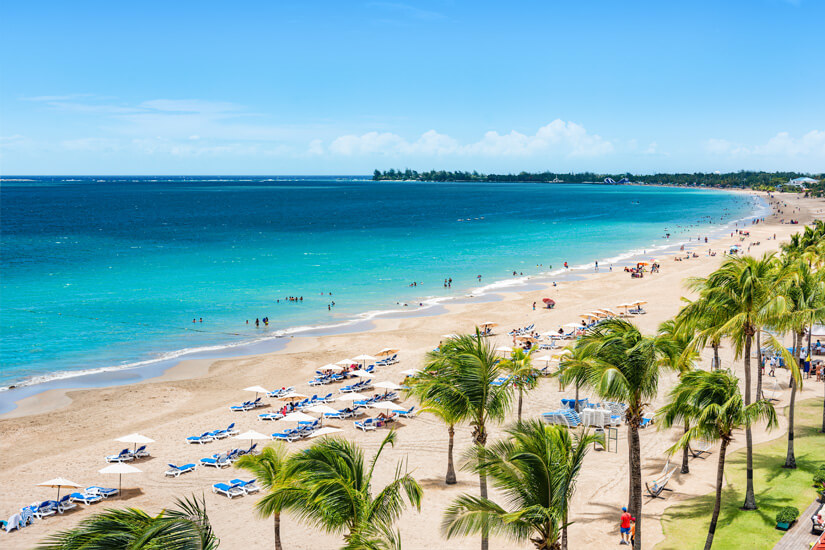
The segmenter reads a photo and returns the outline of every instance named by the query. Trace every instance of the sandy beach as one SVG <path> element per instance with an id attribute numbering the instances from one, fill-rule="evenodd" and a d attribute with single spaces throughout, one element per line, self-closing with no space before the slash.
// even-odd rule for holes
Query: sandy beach
<path id="1" fill-rule="evenodd" d="M 107 503 L 79 507 L 63 515 L 40 520 L 19 532 L 0 534 L 1 548 L 30 548 L 49 534 L 72 526 L 93 512 L 108 506 L 131 506 L 154 512 L 173 503 L 175 497 L 204 493 L 210 518 L 224 549 L 272 547 L 272 521 L 255 516 L 253 495 L 231 500 L 211 493 L 211 484 L 247 475 L 239 471 L 202 468 L 173 480 L 163 477 L 168 463 L 185 463 L 236 447 L 248 446 L 248 442 L 228 439 L 203 445 L 188 445 L 184 438 L 236 422 L 238 429 L 270 433 L 281 428 L 278 422 L 258 422 L 256 413 L 272 411 L 280 403 L 248 413 L 232 413 L 228 407 L 252 397 L 241 389 L 256 384 L 272 389 L 290 385 L 306 395 L 336 393 L 341 384 L 310 388 L 306 383 L 321 365 L 361 354 L 373 354 L 386 347 L 401 349 L 398 363 L 377 369 L 376 381 L 402 382 L 402 370 L 419 367 L 425 353 L 435 347 L 443 334 L 472 331 L 476 323 L 489 320 L 499 323 L 495 345 L 511 345 L 509 330 L 534 323 L 539 332 L 555 330 L 564 323 L 579 322 L 579 313 L 636 300 L 647 300 L 646 313 L 633 319 L 648 334 L 679 310 L 681 296 L 690 296 L 682 284 L 686 277 L 707 275 L 724 260 L 723 251 L 738 242 L 755 255 L 778 250 L 780 244 L 814 218 L 825 218 L 825 201 L 780 194 L 771 203 L 788 202 L 782 211 L 747 229 L 751 235 L 742 243 L 739 236 L 719 238 L 697 249 L 698 257 L 676 262 L 672 256 L 657 257 L 662 270 L 634 280 L 620 268 L 587 274 L 583 279 L 523 292 L 504 292 L 496 302 L 445 305 L 446 312 L 426 316 L 374 319 L 372 330 L 329 336 L 292 338 L 284 350 L 269 354 L 218 360 L 184 361 L 160 377 L 133 385 L 85 390 L 52 390 L 21 401 L 16 409 L 0 418 L 0 471 L 5 482 L 0 497 L 0 516 L 4 519 L 31 501 L 54 498 L 54 490 L 34 485 L 58 475 L 86 485 L 116 486 L 118 478 L 99 475 L 105 457 L 124 447 L 112 439 L 135 431 L 157 440 L 149 446 L 152 457 L 134 463 L 145 473 L 124 477 L 124 496 Z M 447 430 L 436 418 L 425 414 L 397 422 L 398 444 L 386 452 L 377 468 L 379 484 L 391 476 L 399 460 L 405 460 L 425 491 L 420 513 L 409 509 L 398 523 L 404 548 L 419 549 L 445 543 L 439 531 L 443 510 L 460 492 L 478 493 L 478 480 L 470 473 L 458 471 L 458 485 L 445 486 Z M 627 431 L 619 429 L 619 452 L 590 451 L 573 501 L 570 549 L 618 546 L 618 511 L 627 498 Z M 669 505 L 714 490 L 716 459 L 693 461 L 690 474 L 675 474 L 665 499 L 644 499 L 644 547 L 651 548 L 663 538 L 658 519 Z M 336 548 L 341 538 L 306 527 L 287 515 L 281 525 L 285 549 Z M 643 477 L 654 477 L 667 459 L 665 451 L 676 439 L 676 432 L 658 431 L 654 425 L 641 432 Z M 569 396 L 554 379 L 545 379 L 525 399 L 525 415 L 529 417 L 560 407 L 560 398 Z M 371 454 L 383 438 L 386 431 L 358 432 L 350 421 L 329 421 Z M 455 457 L 459 458 L 471 442 L 469 426 L 457 428 Z M 785 417 L 780 413 L 780 428 L 768 434 L 761 427 L 754 430 L 755 444 L 784 434 Z M 741 377 L 741 361 L 735 361 L 728 345 L 721 348 L 723 367 L 731 367 Z M 675 374 L 663 378 L 658 398 L 648 409 L 654 412 L 675 380 Z M 821 384 L 805 384 L 797 400 L 822 396 Z M 449 548 L 478 548 L 477 537 L 449 540 Z M 787 403 L 787 376 L 783 371 L 777 379 L 783 389 L 777 411 Z M 501 539 L 492 539 L 491 548 L 527 548 Z M 555 309 L 531 308 L 547 296 L 556 301 Z M 492 426 L 491 439 L 501 437 L 504 426 Z M 707 368 L 710 352 L 704 351 L 700 367 Z M 737 437 L 731 451 L 744 446 L 744 437 Z M 309 445 L 304 441 L 289 444 L 295 450 Z M 800 226 L 779 222 L 798 218 Z"/>

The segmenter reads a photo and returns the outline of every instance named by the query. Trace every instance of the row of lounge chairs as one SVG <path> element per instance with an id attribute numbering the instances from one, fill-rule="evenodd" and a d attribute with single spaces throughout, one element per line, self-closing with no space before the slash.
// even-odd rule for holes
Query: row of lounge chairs
<path id="1" fill-rule="evenodd" d="M 317 376 L 306 383 L 310 386 L 315 386 L 328 384 L 342 381 L 352 377 L 346 372 L 325 374 L 323 371 L 316 371 Z M 373 373 L 375 369 L 375 365 L 369 365 L 363 370 L 366 372 Z"/>
<path id="2" fill-rule="evenodd" d="M 226 438 L 233 435 L 237 435 L 239 432 L 235 427 L 235 423 L 233 422 L 224 429 L 219 429 L 205 432 L 198 436 L 191 436 L 186 438 L 186 441 L 191 444 L 205 444 L 217 440 Z"/>
<path id="3" fill-rule="evenodd" d="M 212 493 L 224 495 L 231 499 L 237 496 L 242 496 L 258 492 L 261 489 L 255 484 L 255 480 L 244 481 L 239 479 L 234 479 L 227 483 L 217 483 L 212 485 Z"/>
<path id="4" fill-rule="evenodd" d="M 202 466 L 208 466 L 218 468 L 231 466 L 232 463 L 242 456 L 249 454 L 256 454 L 256 450 L 257 444 L 252 444 L 250 448 L 246 450 L 242 449 L 234 449 L 222 454 L 214 454 L 210 457 L 201 458 L 198 463 Z"/>
<path id="5" fill-rule="evenodd" d="M 355 421 L 354 424 L 355 428 L 364 431 L 371 431 L 376 429 L 387 423 L 392 422 L 398 417 L 411 418 L 414 416 L 414 406 L 405 411 L 395 411 L 383 418 L 368 418 L 361 421 Z"/>
<path id="6" fill-rule="evenodd" d="M 386 366 L 398 363 L 398 354 L 393 354 L 392 356 L 388 356 L 383 359 L 375 361 L 375 366 Z M 372 372 L 369 369 L 368 372 Z"/>
<path id="7" fill-rule="evenodd" d="M 132 461 L 136 459 L 145 458 L 150 456 L 149 452 L 146 449 L 146 445 L 142 445 L 142 446 L 133 451 L 127 448 L 123 449 L 118 454 L 106 456 L 105 460 L 110 463 L 115 462 L 123 462 Z"/>
<path id="8" fill-rule="evenodd" d="M 291 442 L 308 437 L 311 433 L 320 428 L 320 420 L 313 421 L 304 421 L 298 422 L 297 428 L 284 430 L 280 432 L 276 432 L 271 434 L 272 439 Z"/>
<path id="9" fill-rule="evenodd" d="M 369 380 L 364 380 L 357 383 L 339 388 L 339 392 L 344 393 L 352 393 L 373 388 L 372 379 L 367 379 Z"/>
<path id="10" fill-rule="evenodd" d="M 535 324 L 531 324 L 531 325 L 511 331 L 508 334 L 511 336 L 519 336 L 532 333 Z"/>
<path id="11" fill-rule="evenodd" d="M 59 500 L 48 500 L 34 503 L 29 506 L 21 508 L 19 512 L 12 514 L 7 521 L 0 522 L 0 526 L 8 532 L 28 526 L 36 519 L 42 519 L 57 514 L 61 514 L 77 507 L 76 503 L 93 504 L 117 494 L 119 490 L 94 486 L 89 486 L 82 492 L 75 492 L 65 495 Z"/>
<path id="12" fill-rule="evenodd" d="M 289 387 L 285 387 L 280 389 L 273 390 L 272 392 L 267 393 L 267 396 L 271 398 L 277 398 L 292 392 L 295 390 L 294 386 Z"/>
<path id="13" fill-rule="evenodd" d="M 230 410 L 234 412 L 246 412 L 255 408 L 267 406 L 266 405 L 260 396 L 253 401 L 247 401 L 239 405 L 230 406 Z"/>

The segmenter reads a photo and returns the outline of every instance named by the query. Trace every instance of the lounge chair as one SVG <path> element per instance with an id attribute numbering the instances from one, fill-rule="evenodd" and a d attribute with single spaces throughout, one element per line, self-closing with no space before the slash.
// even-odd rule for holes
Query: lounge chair
<path id="1" fill-rule="evenodd" d="M 131 461 L 135 459 L 135 457 L 127 447 L 119 453 L 115 455 L 110 455 L 104 458 L 108 462 L 120 462 Z"/>
<path id="2" fill-rule="evenodd" d="M 248 401 L 238 405 L 230 406 L 230 410 L 233 412 L 245 412 L 253 409 L 255 406 L 252 402 Z"/>
<path id="3" fill-rule="evenodd" d="M 256 480 L 245 481 L 238 479 L 233 479 L 229 482 L 234 486 L 241 488 L 246 494 L 250 494 L 258 492 L 260 489 L 256 484 Z"/>
<path id="4" fill-rule="evenodd" d="M 366 432 L 372 430 L 376 430 L 376 427 L 372 418 L 368 418 L 363 421 L 355 421 L 354 424 L 356 428 Z"/>
<path id="5" fill-rule="evenodd" d="M 191 436 L 186 438 L 186 442 L 193 444 L 197 443 L 198 444 L 202 444 L 214 441 L 214 437 L 210 436 L 210 432 L 205 432 L 199 436 Z"/>
<path id="6" fill-rule="evenodd" d="M 74 492 L 70 494 L 70 499 L 74 502 L 81 502 L 88 505 L 93 504 L 99 502 L 104 498 L 100 497 L 102 496 L 85 493 Z"/>
<path id="7" fill-rule="evenodd" d="M 336 419 L 341 420 L 345 419 L 345 413 L 339 411 L 335 413 L 325 413 L 323 414 L 324 418 L 331 419 Z"/>
<path id="8" fill-rule="evenodd" d="M 150 454 L 146 448 L 146 445 L 141 445 L 143 446 L 138 447 L 136 451 L 132 454 L 136 458 L 145 458 L 150 456 Z"/>
<path id="9" fill-rule="evenodd" d="M 111 488 L 107 488 L 96 486 L 90 486 L 85 489 L 86 494 L 98 495 L 104 498 L 109 498 L 118 494 L 118 489 Z"/>
<path id="10" fill-rule="evenodd" d="M 225 483 L 217 483 L 212 485 L 212 489 L 213 493 L 218 494 L 222 494 L 226 496 L 230 499 L 236 496 L 242 496 L 246 494 L 242 488 L 234 486 L 229 485 Z"/>
<path id="11" fill-rule="evenodd" d="M 195 463 L 189 463 L 182 466 L 178 466 L 170 463 L 167 465 L 171 468 L 165 472 L 165 476 L 170 477 L 177 477 L 182 474 L 190 472 L 195 470 L 197 466 Z"/>
<path id="12" fill-rule="evenodd" d="M 36 518 L 41 519 L 45 517 L 53 515 L 57 513 L 57 502 L 52 500 L 47 500 L 49 501 L 44 501 L 38 504 L 33 504 L 33 514 Z"/>
<path id="13" fill-rule="evenodd" d="M 71 499 L 71 495 L 65 495 L 58 501 L 56 501 L 56 506 L 57 512 L 61 514 L 78 506 Z"/>
<path id="14" fill-rule="evenodd" d="M 639 427 L 641 428 L 645 428 L 649 425 L 653 423 L 653 418 L 647 418 L 643 417 L 641 423 Z"/>
<path id="15" fill-rule="evenodd" d="M 296 434 L 293 430 L 285 430 L 287 431 L 272 433 L 271 435 L 272 439 L 277 440 L 281 440 L 285 441 L 290 442 L 300 439 L 300 435 Z"/>
<path id="16" fill-rule="evenodd" d="M 218 468 L 228 467 L 231 466 L 231 461 L 227 455 L 213 455 L 213 457 L 207 457 L 199 459 L 199 464 L 203 466 L 208 466 Z"/>
<path id="17" fill-rule="evenodd" d="M 249 449 L 239 451 L 239 456 L 250 454 L 255 455 L 253 454 L 258 454 L 258 453 L 256 449 L 257 447 L 257 443 L 253 443 L 250 447 Z"/>
<path id="18" fill-rule="evenodd" d="M 676 469 L 675 466 L 672 470 L 649 482 L 645 482 L 645 486 L 648 493 L 652 498 L 664 498 L 660 496 L 663 491 L 673 491 L 666 488 L 666 486 Z"/>
<path id="19" fill-rule="evenodd" d="M 705 441 L 699 441 L 696 447 L 690 446 L 689 451 L 694 458 L 705 458 L 701 455 L 707 454 L 707 455 L 711 454 L 711 450 L 712 446 L 711 442 Z"/>
<path id="20" fill-rule="evenodd" d="M 414 416 L 413 412 L 415 408 L 415 406 L 411 406 L 407 411 L 399 411 L 397 412 L 398 416 L 406 418 L 411 418 Z"/>
<path id="21" fill-rule="evenodd" d="M 261 420 L 265 421 L 269 420 L 272 421 L 276 420 L 280 420 L 285 415 L 275 412 L 277 413 L 263 413 L 258 415 L 258 419 Z"/>

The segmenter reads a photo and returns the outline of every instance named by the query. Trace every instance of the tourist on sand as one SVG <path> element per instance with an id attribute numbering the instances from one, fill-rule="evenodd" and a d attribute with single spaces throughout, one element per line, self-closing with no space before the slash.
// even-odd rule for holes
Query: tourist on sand
<path id="1" fill-rule="evenodd" d="M 620 527 L 621 538 L 620 545 L 628 545 L 630 544 L 629 540 L 631 535 L 631 522 L 634 518 L 629 514 L 626 507 L 622 507 L 622 511 Z"/>

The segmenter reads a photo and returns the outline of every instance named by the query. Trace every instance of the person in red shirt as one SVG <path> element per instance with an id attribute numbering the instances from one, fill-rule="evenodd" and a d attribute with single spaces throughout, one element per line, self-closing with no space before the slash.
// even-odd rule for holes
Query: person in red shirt
<path id="1" fill-rule="evenodd" d="M 622 507 L 622 511 L 620 527 L 621 539 L 620 545 L 630 545 L 631 527 L 631 523 L 634 519 L 628 511 L 626 507 Z"/>

